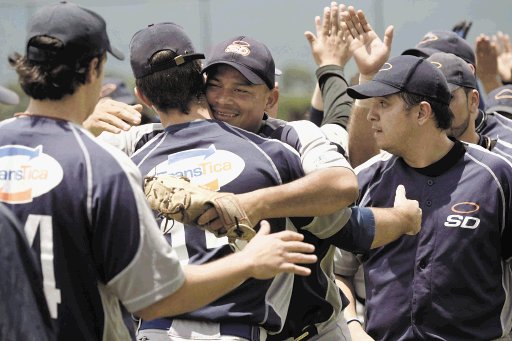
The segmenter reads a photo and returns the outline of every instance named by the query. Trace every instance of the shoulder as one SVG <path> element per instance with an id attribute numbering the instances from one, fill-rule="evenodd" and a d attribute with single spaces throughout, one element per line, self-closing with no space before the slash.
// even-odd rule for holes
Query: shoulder
<path id="1" fill-rule="evenodd" d="M 127 131 L 123 131 L 117 134 L 106 132 L 104 132 L 98 136 L 98 139 L 115 147 L 127 155 L 131 155 L 154 137 L 164 131 L 164 126 L 160 123 L 151 123 L 132 127 Z"/>

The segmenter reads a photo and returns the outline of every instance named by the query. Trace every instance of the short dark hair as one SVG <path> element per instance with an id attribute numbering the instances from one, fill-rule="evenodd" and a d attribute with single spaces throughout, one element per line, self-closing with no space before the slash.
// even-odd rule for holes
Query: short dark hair
<path id="1" fill-rule="evenodd" d="M 53 60 L 42 62 L 31 61 L 17 53 L 13 53 L 9 58 L 10 65 L 14 67 L 19 77 L 19 81 L 22 88 L 25 93 L 32 98 L 39 100 L 58 100 L 67 95 L 72 95 L 79 86 L 86 83 L 88 70 L 91 60 L 98 58 L 101 62 L 105 55 L 83 57 L 75 60 L 71 59 L 65 60 L 61 58 L 56 58 Z M 46 36 L 39 36 L 32 39 L 30 45 L 58 55 L 63 47 L 62 42 L 58 39 Z M 101 70 L 102 63 L 98 63 L 96 70 Z"/>
<path id="2" fill-rule="evenodd" d="M 201 63 L 197 59 L 177 66 L 158 71 L 143 77 L 136 79 L 136 86 L 142 93 L 146 97 L 161 111 L 167 111 L 173 109 L 178 109 L 185 113 L 188 113 L 190 102 L 201 97 L 204 93 L 204 81 L 201 73 Z M 150 65 L 156 65 L 177 56 L 176 52 L 169 50 L 163 50 L 154 54 L 150 60 Z"/>
<path id="3" fill-rule="evenodd" d="M 452 112 L 447 105 L 432 100 L 426 97 L 402 91 L 398 93 L 399 97 L 405 102 L 406 106 L 406 110 L 410 109 L 414 106 L 420 104 L 423 100 L 429 103 L 435 116 L 437 128 L 444 130 L 449 129 L 451 126 L 454 116 Z"/>

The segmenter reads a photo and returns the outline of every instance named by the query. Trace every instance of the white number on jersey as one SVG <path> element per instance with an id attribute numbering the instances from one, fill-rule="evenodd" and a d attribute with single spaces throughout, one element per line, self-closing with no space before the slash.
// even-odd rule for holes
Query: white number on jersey
<path id="1" fill-rule="evenodd" d="M 53 239 L 53 235 L 52 216 L 36 215 L 30 214 L 27 219 L 24 229 L 26 235 L 29 243 L 32 247 L 38 228 L 40 231 L 40 256 L 42 269 L 44 290 L 51 317 L 55 319 L 57 318 L 57 306 L 61 301 L 60 289 L 57 289 L 55 278 L 54 266 Z"/>

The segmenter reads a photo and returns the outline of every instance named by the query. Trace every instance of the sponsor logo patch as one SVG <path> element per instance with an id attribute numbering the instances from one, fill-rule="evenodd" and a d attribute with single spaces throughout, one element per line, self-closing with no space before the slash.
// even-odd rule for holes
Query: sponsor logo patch
<path id="1" fill-rule="evenodd" d="M 26 203 L 31 202 L 34 198 L 47 193 L 58 185 L 63 180 L 63 170 L 60 164 L 53 158 L 49 155 L 44 153 L 42 146 L 31 148 L 20 145 L 7 145 L 0 147 L 0 201 L 12 204 Z"/>

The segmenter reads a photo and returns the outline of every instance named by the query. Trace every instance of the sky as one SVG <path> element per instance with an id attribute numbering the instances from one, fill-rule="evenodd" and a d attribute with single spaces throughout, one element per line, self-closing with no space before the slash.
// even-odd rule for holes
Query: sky
<path id="1" fill-rule="evenodd" d="M 329 5 L 330 1 L 310 0 L 155 0 L 77 0 L 73 1 L 97 12 L 107 20 L 107 28 L 112 44 L 121 49 L 128 56 L 130 39 L 136 31 L 151 23 L 169 21 L 177 23 L 184 27 L 194 42 L 198 51 L 207 52 L 211 44 L 239 35 L 248 35 L 265 43 L 273 54 L 277 67 L 283 70 L 291 66 L 304 68 L 314 73 L 315 65 L 303 32 L 307 30 L 314 32 L 314 16 L 321 15 L 324 6 Z M 512 0 L 360 0 L 345 4 L 364 10 L 377 33 L 381 36 L 388 25 L 396 27 L 391 56 L 398 55 L 404 50 L 415 45 L 427 31 L 438 29 L 451 29 L 454 24 L 462 20 L 469 20 L 473 22 L 467 39 L 473 47 L 476 36 L 481 33 L 492 35 L 499 30 L 512 34 Z M 0 84 L 6 85 L 16 81 L 16 75 L 7 62 L 7 55 L 15 51 L 23 53 L 28 19 L 38 7 L 54 1 L 20 0 L 0 0 L 0 47 Z M 111 57 L 107 63 L 107 72 L 130 78 L 131 72 L 128 59 L 121 62 Z M 351 60 L 345 69 L 348 75 L 355 72 L 355 65 Z"/>

